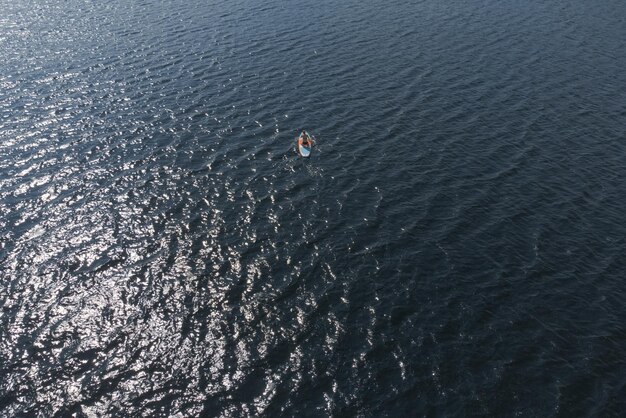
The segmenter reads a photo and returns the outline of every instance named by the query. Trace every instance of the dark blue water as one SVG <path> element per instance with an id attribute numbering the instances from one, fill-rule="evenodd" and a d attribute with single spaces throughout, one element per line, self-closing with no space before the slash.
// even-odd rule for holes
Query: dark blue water
<path id="1" fill-rule="evenodd" d="M 335 1 L 115 1 L 111 2 L 0 0 L 0 415 L 5 416 L 466 416 L 618 416 L 626 411 L 626 214 L 626 3 L 617 0 Z M 311 159 L 302 160 L 294 152 L 294 139 L 301 128 L 318 137 Z"/>

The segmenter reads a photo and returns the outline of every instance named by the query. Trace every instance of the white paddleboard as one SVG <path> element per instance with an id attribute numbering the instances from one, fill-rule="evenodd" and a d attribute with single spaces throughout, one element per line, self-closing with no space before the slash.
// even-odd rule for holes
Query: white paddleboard
<path id="1" fill-rule="evenodd" d="M 309 157 L 311 153 L 312 144 L 311 142 L 311 146 L 307 147 L 303 146 L 303 137 L 304 131 L 298 138 L 297 142 L 297 146 L 298 152 L 302 157 Z"/>
<path id="2" fill-rule="evenodd" d="M 304 147 L 299 140 L 298 146 L 298 150 L 301 156 L 304 157 L 309 157 L 311 152 L 311 148 L 309 147 Z"/>

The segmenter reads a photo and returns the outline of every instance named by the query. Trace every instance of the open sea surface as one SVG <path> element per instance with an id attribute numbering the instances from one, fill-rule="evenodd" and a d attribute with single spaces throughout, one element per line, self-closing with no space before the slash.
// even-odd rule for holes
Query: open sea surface
<path id="1" fill-rule="evenodd" d="M 626 3 L 622 0 L 317 0 L 186 0 L 156 1 L 0 0 L 0 416 L 300 417 L 507 416 L 537 417 L 624 416 L 626 405 Z M 295 136 L 305 128 L 318 139 L 310 159 L 302 159 L 294 152 Z"/>

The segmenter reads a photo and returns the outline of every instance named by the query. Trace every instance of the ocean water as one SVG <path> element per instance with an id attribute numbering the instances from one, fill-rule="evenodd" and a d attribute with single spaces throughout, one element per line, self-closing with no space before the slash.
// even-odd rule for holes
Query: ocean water
<path id="1" fill-rule="evenodd" d="M 539 0 L 166 1 L 0 0 L 0 416 L 216 416 L 362 416 L 623 416 L 626 410 L 626 70 L 626 5 L 623 1 Z M 295 136 L 305 128 L 318 139 L 310 159 L 300 159 L 294 151 Z"/>

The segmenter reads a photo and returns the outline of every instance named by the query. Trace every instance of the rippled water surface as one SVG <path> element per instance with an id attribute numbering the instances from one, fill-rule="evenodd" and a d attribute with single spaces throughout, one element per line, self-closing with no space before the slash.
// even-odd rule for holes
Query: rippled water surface
<path id="1" fill-rule="evenodd" d="M 333 1 L 116 1 L 0 0 L 0 416 L 260 416 L 619 416 L 626 409 L 626 242 L 626 3 L 617 0 Z M 304 127 L 318 138 L 312 157 L 305 161 L 294 153 L 294 137 Z"/>

